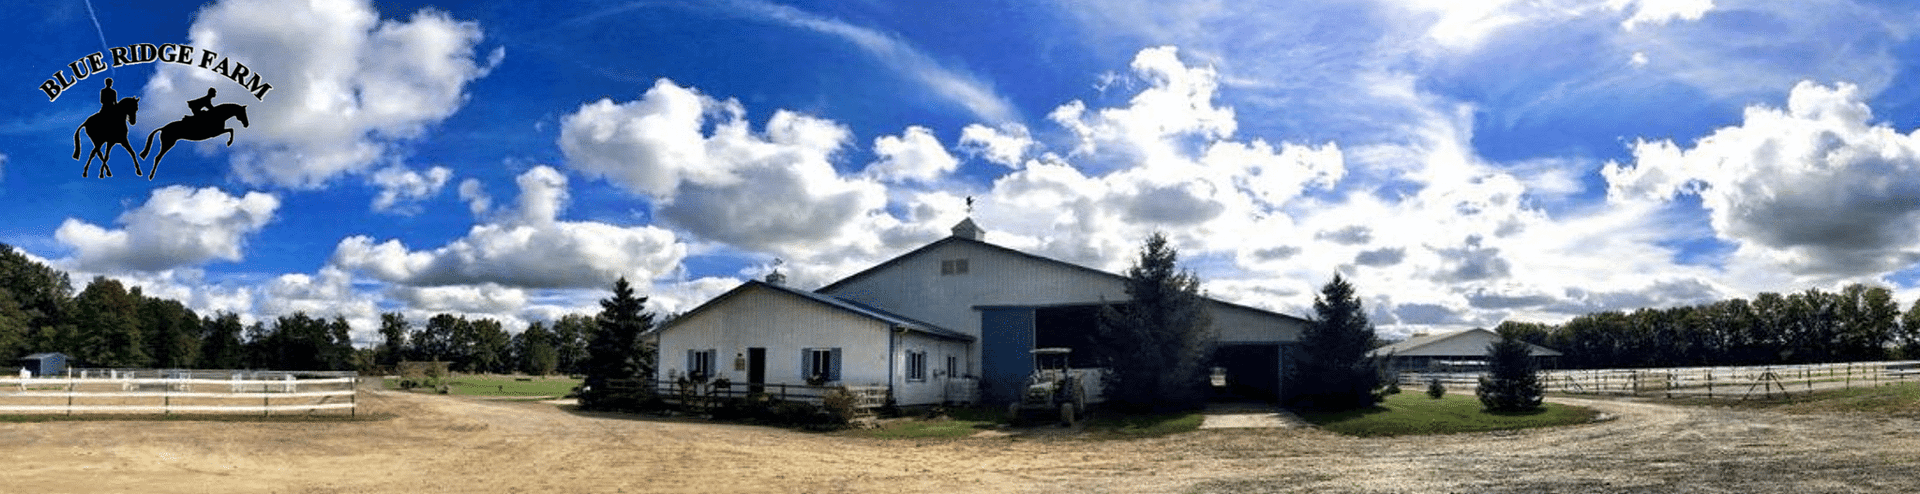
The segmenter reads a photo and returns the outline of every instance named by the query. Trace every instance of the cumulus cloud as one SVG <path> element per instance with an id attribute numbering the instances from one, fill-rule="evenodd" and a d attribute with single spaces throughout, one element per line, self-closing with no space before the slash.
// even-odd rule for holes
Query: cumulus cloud
<path id="1" fill-rule="evenodd" d="M 523 173 L 517 180 L 522 191 L 515 209 L 497 214 L 499 222 L 475 224 L 466 236 L 432 250 L 412 250 L 398 240 L 379 242 L 368 236 L 351 236 L 338 243 L 329 264 L 398 285 L 421 287 L 492 284 L 513 288 L 598 288 L 621 276 L 633 280 L 652 280 L 673 274 L 687 250 L 670 231 L 650 226 L 629 227 L 589 221 L 563 221 L 556 219 L 566 202 L 566 178 L 557 171 L 541 165 Z"/>
<path id="2" fill-rule="evenodd" d="M 1847 83 L 1829 86 L 1805 82 L 1793 87 L 1785 108 L 1750 106 L 1741 125 L 1718 129 L 1687 147 L 1670 141 L 1639 141 L 1633 145 L 1634 161 L 1630 164 L 1610 163 L 1603 172 L 1608 182 L 1610 202 L 1669 201 L 1680 195 L 1697 196 L 1719 238 L 1738 244 L 1737 255 L 1806 276 L 1857 276 L 1902 268 L 1920 260 L 1920 195 L 1920 133 L 1902 133 L 1883 123 L 1876 123 L 1858 88 Z"/>
<path id="3" fill-rule="evenodd" d="M 885 214 L 886 187 L 870 178 L 840 176 L 832 159 L 851 137 L 847 128 L 830 121 L 785 110 L 775 111 L 757 132 L 745 118 L 745 108 L 735 100 L 720 101 L 662 79 L 637 100 L 618 104 L 606 99 L 590 103 L 563 118 L 559 141 L 571 167 L 589 175 L 604 178 L 618 187 L 654 198 L 661 218 L 704 239 L 759 251 L 813 252 L 820 246 L 846 246 L 849 239 L 870 238 L 871 233 L 857 233 L 854 226 L 879 228 L 869 220 Z M 880 173 L 925 176 L 924 170 L 903 171 L 887 164 Z M 939 143 L 921 141 L 913 146 L 934 147 Z M 911 129 L 902 143 L 916 140 Z"/>
<path id="4" fill-rule="evenodd" d="M 882 136 L 875 139 L 873 150 L 879 159 L 867 167 L 863 173 L 868 176 L 884 182 L 904 182 L 908 181 L 931 182 L 957 169 L 959 162 L 933 135 L 931 130 L 918 126 L 910 126 L 899 136 Z"/>
<path id="5" fill-rule="evenodd" d="M 420 209 L 413 204 L 440 193 L 453 172 L 445 167 L 435 166 L 423 173 L 397 165 L 382 168 L 368 179 L 381 190 L 371 203 L 372 210 L 407 215 L 416 214 Z"/>
<path id="6" fill-rule="evenodd" d="M 1019 168 L 1029 150 L 1037 145 L 1024 125 L 1014 124 L 1004 124 L 1000 126 L 990 126 L 979 124 L 971 124 L 963 128 L 960 143 L 960 149 L 970 154 L 1010 168 Z"/>
<path id="7" fill-rule="evenodd" d="M 212 260 L 241 261 L 246 238 L 259 231 L 272 220 L 281 202 L 273 195 L 253 192 L 237 197 L 215 188 L 193 188 L 181 186 L 169 186 L 153 191 L 145 203 L 122 214 L 116 221 L 122 228 L 111 230 L 69 217 L 54 233 L 58 241 L 74 250 L 72 261 L 78 269 L 97 272 L 138 271 L 155 271 L 178 267 L 199 265 Z"/>
<path id="8" fill-rule="evenodd" d="M 162 63 L 144 90 L 149 102 L 183 102 L 203 95 L 209 86 L 219 91 L 216 102 L 247 104 L 251 126 L 240 130 L 231 155 L 235 176 L 249 183 L 316 189 L 339 175 L 362 172 L 382 161 L 397 143 L 422 136 L 428 127 L 450 116 L 466 102 L 466 85 L 490 71 L 505 54 L 497 48 L 483 62 L 474 51 L 482 38 L 480 26 L 432 9 L 418 11 L 407 20 L 382 19 L 371 3 L 361 0 L 314 2 L 299 0 L 231 0 L 206 6 L 195 14 L 187 42 L 196 47 L 218 47 L 221 55 L 243 63 L 273 87 L 259 102 L 232 82 L 206 69 Z"/>

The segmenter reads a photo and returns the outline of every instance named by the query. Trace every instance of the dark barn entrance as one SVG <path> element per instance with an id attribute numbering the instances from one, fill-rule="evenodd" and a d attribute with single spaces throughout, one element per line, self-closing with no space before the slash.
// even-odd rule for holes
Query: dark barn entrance
<path id="1" fill-rule="evenodd" d="M 1278 343 L 1223 343 L 1217 347 L 1214 353 L 1212 366 L 1225 370 L 1225 387 L 1216 388 L 1215 399 L 1229 401 L 1243 401 L 1248 400 L 1272 402 L 1280 399 L 1281 383 L 1281 349 Z"/>

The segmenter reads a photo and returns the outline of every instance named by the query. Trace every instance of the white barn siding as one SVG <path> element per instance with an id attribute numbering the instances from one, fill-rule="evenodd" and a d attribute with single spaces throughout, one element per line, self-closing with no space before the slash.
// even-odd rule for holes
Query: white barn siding
<path id="1" fill-rule="evenodd" d="M 1219 341 L 1223 343 L 1262 342 L 1291 342 L 1298 341 L 1306 327 L 1307 322 L 1303 320 L 1280 317 L 1242 307 L 1219 303 L 1212 303 L 1209 307 Z"/>
<path id="2" fill-rule="evenodd" d="M 1127 298 L 1120 279 L 1092 272 L 1062 267 L 1057 263 L 1013 254 L 972 242 L 957 241 L 945 243 L 904 258 L 880 270 L 825 289 L 821 293 L 860 302 L 975 337 L 981 337 L 981 314 L 974 307 L 1000 305 L 1036 306 L 1123 301 Z M 967 260 L 968 270 L 963 274 L 942 274 L 942 261 Z M 976 347 L 967 360 L 978 363 L 980 356 Z"/>
<path id="3" fill-rule="evenodd" d="M 841 348 L 841 383 L 853 385 L 880 385 L 887 382 L 887 334 L 890 326 L 884 322 L 838 310 L 794 296 L 756 287 L 735 295 L 736 299 L 690 314 L 659 335 L 661 376 L 685 375 L 688 371 L 685 354 L 689 350 L 716 350 L 716 375 L 744 385 L 748 379 L 747 370 L 733 366 L 736 357 L 746 355 L 749 348 L 766 348 L 766 383 L 804 384 L 803 351 L 810 348 Z"/>
<path id="4" fill-rule="evenodd" d="M 937 404 L 967 398 L 962 396 L 949 396 L 949 381 L 959 379 L 966 373 L 969 344 L 961 342 L 931 337 L 917 333 L 896 334 L 893 366 L 897 369 L 893 388 L 896 401 L 901 405 Z M 915 380 L 908 372 L 908 356 L 914 352 L 923 352 L 926 356 L 926 372 L 923 379 Z M 954 357 L 958 374 L 949 374 L 947 367 L 948 357 Z"/>

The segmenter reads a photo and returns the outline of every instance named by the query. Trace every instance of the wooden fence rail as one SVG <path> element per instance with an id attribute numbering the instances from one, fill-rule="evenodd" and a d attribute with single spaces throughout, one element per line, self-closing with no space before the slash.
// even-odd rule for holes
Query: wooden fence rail
<path id="1" fill-rule="evenodd" d="M 1572 394 L 1600 394 L 1668 397 L 1741 398 L 1769 397 L 1822 390 L 1873 386 L 1920 379 L 1920 361 L 1886 361 L 1798 365 L 1579 370 L 1551 370 L 1540 373 L 1548 391 Z M 1449 388 L 1472 388 L 1477 386 L 1479 373 L 1401 373 L 1402 386 L 1422 386 L 1436 378 Z"/>
<path id="2" fill-rule="evenodd" d="M 136 414 L 213 413 L 243 413 L 269 415 L 276 413 L 343 410 L 352 415 L 357 414 L 356 377 L 330 377 L 315 379 L 284 378 L 265 380 L 211 378 L 109 377 L 0 378 L 0 414 L 65 414 L 110 413 Z"/>

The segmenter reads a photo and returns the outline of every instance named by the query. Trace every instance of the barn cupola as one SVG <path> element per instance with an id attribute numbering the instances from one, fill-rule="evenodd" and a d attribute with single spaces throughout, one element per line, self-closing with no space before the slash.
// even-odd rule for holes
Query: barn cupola
<path id="1" fill-rule="evenodd" d="M 964 238 L 979 241 L 984 241 L 984 236 L 985 232 L 969 217 L 964 219 L 959 223 L 952 227 L 952 236 Z"/>
<path id="2" fill-rule="evenodd" d="M 778 286 L 784 285 L 787 278 L 785 274 L 781 273 L 779 269 L 780 265 L 784 264 L 784 260 L 776 258 L 773 263 L 773 267 L 770 273 L 765 276 L 765 283 Z"/>

